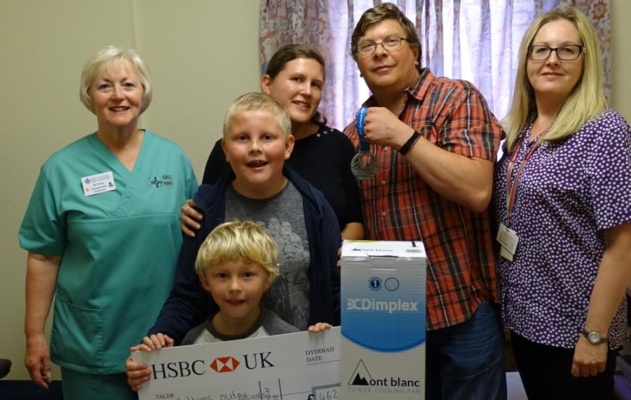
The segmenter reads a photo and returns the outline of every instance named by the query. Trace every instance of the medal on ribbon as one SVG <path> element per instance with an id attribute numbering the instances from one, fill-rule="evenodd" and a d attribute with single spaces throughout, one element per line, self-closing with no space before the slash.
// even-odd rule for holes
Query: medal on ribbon
<path id="1" fill-rule="evenodd" d="M 370 152 L 370 146 L 365 138 L 364 129 L 364 125 L 367 112 L 367 107 L 361 107 L 356 114 L 356 126 L 360 142 L 358 154 L 355 155 L 351 161 L 351 170 L 355 177 L 360 180 L 365 180 L 373 178 L 376 175 L 378 168 L 377 158 Z"/>

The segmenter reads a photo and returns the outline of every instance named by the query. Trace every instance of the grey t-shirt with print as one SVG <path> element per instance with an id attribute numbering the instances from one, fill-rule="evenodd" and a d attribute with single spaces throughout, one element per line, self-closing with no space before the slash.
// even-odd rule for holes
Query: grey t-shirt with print
<path id="1" fill-rule="evenodd" d="M 306 330 L 308 326 L 309 300 L 309 270 L 310 255 L 304 217 L 303 200 L 301 195 L 292 183 L 288 182 L 285 188 L 274 196 L 267 199 L 251 199 L 241 195 L 230 185 L 225 193 L 226 206 L 225 215 L 226 221 L 237 219 L 255 221 L 264 227 L 277 243 L 279 252 L 280 275 L 276 279 L 273 285 L 264 296 L 261 304 L 281 317 L 285 321 L 301 330 Z"/>

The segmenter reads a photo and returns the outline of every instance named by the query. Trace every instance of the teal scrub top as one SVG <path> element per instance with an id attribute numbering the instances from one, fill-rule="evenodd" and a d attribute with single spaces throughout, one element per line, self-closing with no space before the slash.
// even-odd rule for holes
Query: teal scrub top
<path id="1" fill-rule="evenodd" d="M 137 344 L 153 324 L 172 286 L 176 264 L 182 241 L 179 220 L 180 206 L 197 191 L 197 182 L 190 161 L 176 144 L 146 131 L 133 171 L 129 171 L 93 133 L 57 152 L 43 165 L 19 232 L 20 246 L 28 251 L 49 256 L 62 255 L 62 260 L 57 279 L 51 340 L 51 359 L 60 366 L 81 372 L 106 374 L 124 372 L 130 346 Z M 89 196 L 85 195 L 81 179 L 109 171 L 113 173 L 115 190 Z"/>

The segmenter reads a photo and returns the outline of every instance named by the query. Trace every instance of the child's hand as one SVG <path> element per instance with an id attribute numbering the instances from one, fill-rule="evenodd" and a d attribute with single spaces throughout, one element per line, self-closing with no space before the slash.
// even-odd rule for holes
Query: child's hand
<path id="1" fill-rule="evenodd" d="M 329 324 L 324 322 L 320 322 L 318 323 L 317 323 L 308 327 L 308 332 L 312 332 L 313 333 L 323 331 L 332 328 L 332 325 Z"/>
<path id="2" fill-rule="evenodd" d="M 131 357 L 129 357 L 126 362 L 126 370 L 127 380 L 129 385 L 134 392 L 138 392 L 141 388 L 141 384 L 149 380 L 151 376 L 151 371 L 146 364 L 133 361 Z M 140 347 L 139 346 L 135 346 L 132 349 Z M 131 350 L 136 352 L 137 350 Z"/>
<path id="3" fill-rule="evenodd" d="M 128 383 L 132 390 L 135 392 L 139 391 L 142 383 L 148 381 L 151 376 L 151 370 L 146 364 L 133 361 L 131 357 L 129 357 L 126 362 L 126 372 Z M 149 352 L 156 349 L 160 349 L 166 347 L 173 347 L 175 341 L 167 335 L 160 333 L 152 335 L 144 337 L 141 344 L 131 347 L 129 352 L 142 351 Z"/>
<path id="4" fill-rule="evenodd" d="M 151 335 L 150 337 L 144 337 L 142 343 L 138 346 L 140 350 L 148 352 L 157 349 L 161 349 L 167 347 L 173 347 L 175 341 L 167 335 L 160 333 Z"/>

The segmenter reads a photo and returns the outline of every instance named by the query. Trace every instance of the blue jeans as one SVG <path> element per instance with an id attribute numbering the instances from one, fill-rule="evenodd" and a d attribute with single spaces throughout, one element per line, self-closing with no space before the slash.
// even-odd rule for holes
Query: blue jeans
<path id="1" fill-rule="evenodd" d="M 502 324 L 498 306 L 489 301 L 484 301 L 479 306 L 472 318 L 460 324 L 446 328 L 428 332 L 426 351 L 426 400 L 507 400 L 507 392 L 503 352 L 504 342 Z"/>

